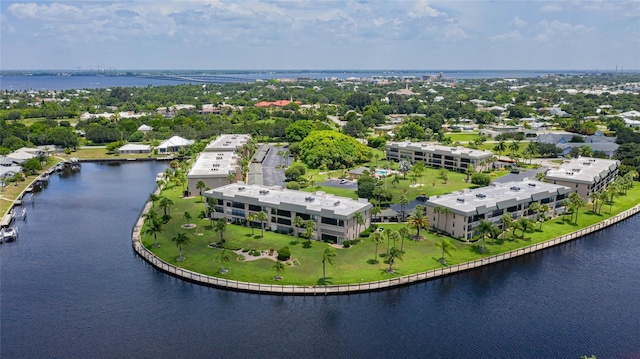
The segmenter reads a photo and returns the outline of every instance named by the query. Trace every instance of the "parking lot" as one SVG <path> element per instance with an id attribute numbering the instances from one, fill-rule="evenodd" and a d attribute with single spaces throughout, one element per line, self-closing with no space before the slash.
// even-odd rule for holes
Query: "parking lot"
<path id="1" fill-rule="evenodd" d="M 333 179 L 329 179 L 317 185 L 323 186 L 334 187 L 357 190 L 357 182 L 354 180 L 347 180 Z M 343 183 L 340 182 L 343 181 L 347 181 Z"/>

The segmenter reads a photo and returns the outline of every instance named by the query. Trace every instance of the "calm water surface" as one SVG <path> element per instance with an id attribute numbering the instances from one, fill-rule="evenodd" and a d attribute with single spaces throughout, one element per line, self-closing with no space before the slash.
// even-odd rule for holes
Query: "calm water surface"
<path id="1" fill-rule="evenodd" d="M 378 358 L 574 358 L 591 353 L 600 358 L 640 358 L 640 237 L 640 217 L 634 217 L 607 230 L 556 248 L 505 263 L 429 282 L 383 292 L 331 297 L 283 297 L 230 292 L 187 283 L 156 271 L 132 252 L 130 230 L 148 193 L 152 190 L 156 173 L 165 169 L 161 163 L 129 163 L 118 166 L 84 164 L 80 173 L 67 177 L 53 176 L 49 188 L 37 194 L 33 205 L 27 203 L 28 221 L 18 223 L 20 240 L 0 245 L 0 358 L 98 358 L 323 357 Z"/>

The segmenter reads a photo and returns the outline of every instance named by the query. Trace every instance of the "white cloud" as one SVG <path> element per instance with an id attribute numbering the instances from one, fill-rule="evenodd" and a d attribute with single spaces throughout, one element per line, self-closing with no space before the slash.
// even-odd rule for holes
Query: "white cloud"
<path id="1" fill-rule="evenodd" d="M 453 23 L 449 23 L 444 26 L 443 31 L 444 39 L 448 41 L 451 41 L 464 39 L 469 38 L 469 34 L 468 36 L 465 31 L 457 24 Z"/>
<path id="2" fill-rule="evenodd" d="M 574 35 L 581 35 L 592 31 L 595 29 L 591 27 L 589 28 L 581 24 L 574 25 L 556 20 L 549 21 L 547 20 L 543 20 L 538 23 L 538 27 L 543 31 L 534 38 L 540 42 L 545 42 L 553 39 L 556 40 L 565 40 Z"/>
<path id="3" fill-rule="evenodd" d="M 551 4 L 543 6 L 540 8 L 540 12 L 546 13 L 553 12 L 560 12 L 564 9 L 560 6 L 555 4 Z"/>
<path id="4" fill-rule="evenodd" d="M 428 1 L 421 0 L 417 1 L 412 10 L 408 12 L 408 17 L 412 18 L 437 17 L 442 13 L 430 6 Z"/>
<path id="5" fill-rule="evenodd" d="M 518 16 L 516 16 L 512 21 L 513 24 L 518 28 L 522 28 L 527 26 L 528 24 L 528 22 L 522 19 Z"/>
<path id="6" fill-rule="evenodd" d="M 490 37 L 489 40 L 493 42 L 515 41 L 519 41 L 523 40 L 523 37 L 521 33 L 517 30 L 514 31 L 497 35 Z"/>

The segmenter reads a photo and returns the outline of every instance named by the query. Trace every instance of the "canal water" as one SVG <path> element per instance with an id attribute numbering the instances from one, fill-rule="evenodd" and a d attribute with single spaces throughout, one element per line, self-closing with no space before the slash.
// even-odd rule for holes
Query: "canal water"
<path id="1" fill-rule="evenodd" d="M 387 291 L 343 296 L 287 297 L 231 292 L 188 283 L 159 272 L 135 255 L 131 247 L 130 230 L 164 163 L 145 162 L 114 165 L 84 163 L 80 172 L 66 177 L 52 176 L 50 186 L 35 196 L 34 204 L 26 203 L 28 221 L 18 223 L 19 241 L 0 245 L 0 358 L 157 358 L 340 357 L 363 358 L 573 358 L 594 354 L 599 358 L 640 358 L 640 237 L 640 217 L 636 216 L 603 231 L 539 253 L 441 279 Z"/>

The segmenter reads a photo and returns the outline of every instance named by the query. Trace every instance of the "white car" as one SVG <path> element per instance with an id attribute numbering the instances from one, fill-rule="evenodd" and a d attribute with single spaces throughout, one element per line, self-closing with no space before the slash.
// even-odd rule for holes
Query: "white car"
<path id="1" fill-rule="evenodd" d="M 345 184 L 349 182 L 349 181 L 345 179 L 341 179 L 339 183 L 341 184 Z"/>

